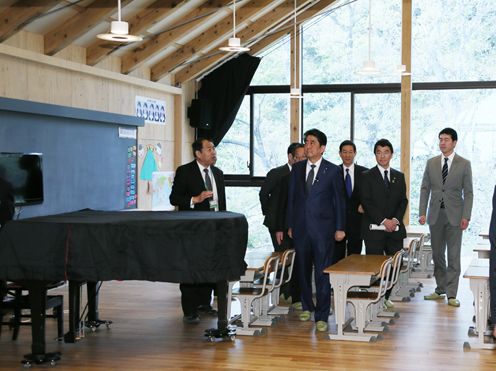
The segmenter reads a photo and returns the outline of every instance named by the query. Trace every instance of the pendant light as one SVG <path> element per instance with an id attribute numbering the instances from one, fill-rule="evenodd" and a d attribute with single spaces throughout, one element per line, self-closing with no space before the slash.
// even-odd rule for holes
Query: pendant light
<path id="1" fill-rule="evenodd" d="M 122 42 L 126 43 L 131 42 L 141 41 L 142 37 L 129 34 L 129 26 L 128 22 L 122 21 L 121 18 L 121 0 L 118 0 L 118 21 L 111 21 L 111 28 L 110 33 L 102 34 L 98 34 L 97 38 L 104 40 L 111 41 Z"/>
<path id="2" fill-rule="evenodd" d="M 294 0 L 294 20 L 293 39 L 294 43 L 293 48 L 293 85 L 290 90 L 290 99 L 302 99 L 301 90 L 298 83 L 297 76 L 297 55 L 300 53 L 297 53 L 297 0 Z"/>
<path id="3" fill-rule="evenodd" d="M 371 31 L 372 33 L 371 10 L 372 6 L 371 4 L 371 0 L 369 0 L 369 12 L 368 16 L 369 20 L 368 31 L 368 60 L 364 61 L 362 68 L 357 72 L 358 74 L 365 75 L 376 75 L 380 72 L 378 68 L 376 67 L 375 62 L 371 57 Z"/>
<path id="4" fill-rule="evenodd" d="M 229 52 L 240 52 L 249 51 L 250 49 L 246 47 L 242 47 L 240 39 L 236 37 L 236 1 L 234 0 L 233 3 L 233 37 L 229 38 L 228 41 L 228 45 L 223 47 L 220 47 L 219 50 Z"/>

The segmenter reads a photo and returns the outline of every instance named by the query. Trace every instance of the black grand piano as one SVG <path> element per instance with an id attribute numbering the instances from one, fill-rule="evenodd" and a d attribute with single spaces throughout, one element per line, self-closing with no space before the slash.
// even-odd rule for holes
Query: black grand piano
<path id="1" fill-rule="evenodd" d="M 218 330 L 227 329 L 227 281 L 238 280 L 245 271 L 246 265 L 244 259 L 247 243 L 248 227 L 245 215 L 229 212 L 189 212 L 123 211 L 106 211 L 85 210 L 76 212 L 20 220 L 9 222 L 0 231 L 0 280 L 20 281 L 29 289 L 32 318 L 32 354 L 25 356 L 27 362 L 36 363 L 57 360 L 59 355 L 45 352 L 45 300 L 47 283 L 62 280 L 76 283 L 115 280 L 141 280 L 180 283 L 216 283 L 218 298 Z"/>

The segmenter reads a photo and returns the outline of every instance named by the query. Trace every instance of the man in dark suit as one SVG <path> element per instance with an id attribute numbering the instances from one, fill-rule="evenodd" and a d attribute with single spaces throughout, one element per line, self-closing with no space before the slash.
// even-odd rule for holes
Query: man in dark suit
<path id="1" fill-rule="evenodd" d="M 339 154 L 343 162 L 340 166 L 345 189 L 346 211 L 346 227 L 345 231 L 346 235 L 342 241 L 336 242 L 333 264 L 347 256 L 353 254 L 361 254 L 362 247 L 361 228 L 361 221 L 363 212 L 363 208 L 360 202 L 360 191 L 361 175 L 367 168 L 354 163 L 356 152 L 356 146 L 351 140 L 344 140 L 339 147 Z"/>
<path id="2" fill-rule="evenodd" d="M 327 323 L 330 310 L 331 289 L 328 275 L 322 271 L 331 264 L 335 240 L 340 241 L 345 237 L 345 211 L 344 188 L 339 167 L 322 158 L 327 142 L 327 135 L 316 129 L 310 129 L 304 135 L 306 160 L 294 164 L 291 172 L 288 199 L 288 233 L 293 239 L 296 251 L 303 312 L 300 315 L 300 320 L 307 321 L 311 319 L 311 312 L 315 312 L 314 316 L 317 331 L 327 331 L 328 327 Z M 316 302 L 315 306 L 312 297 L 312 266 L 315 270 Z"/>
<path id="3" fill-rule="evenodd" d="M 389 140 L 381 139 L 375 143 L 374 149 L 377 165 L 369 170 L 362 173 L 361 186 L 361 200 L 364 211 L 362 219 L 362 236 L 365 242 L 366 254 L 379 255 L 393 255 L 403 248 L 403 240 L 406 236 L 406 231 L 403 220 L 408 202 L 406 195 L 406 186 L 404 174 L 390 167 L 390 162 L 393 155 L 393 147 Z M 388 308 L 395 307 L 389 299 L 390 289 L 386 294 L 384 305 Z"/>
<path id="4" fill-rule="evenodd" d="M 287 151 L 288 163 L 270 170 L 267 174 L 265 181 L 260 190 L 259 195 L 263 215 L 265 216 L 263 224 L 268 228 L 275 251 L 283 251 L 292 248 L 292 240 L 288 237 L 286 225 L 287 197 L 289 184 L 289 176 L 293 164 L 301 160 L 305 159 L 304 150 L 304 145 L 300 143 L 291 143 Z M 290 298 L 297 309 L 301 308 L 300 297 L 300 293 L 296 271 L 298 270 L 293 268 L 293 274 L 289 285 L 284 285 L 281 289 L 281 295 L 285 301 Z"/>
<path id="5" fill-rule="evenodd" d="M 179 167 L 176 171 L 170 197 L 170 204 L 177 206 L 179 210 L 211 211 L 226 211 L 226 205 L 225 190 L 223 172 L 213 164 L 217 161 L 215 146 L 209 139 L 199 138 L 192 145 L 193 154 L 196 160 Z M 181 302 L 184 315 L 183 320 L 187 323 L 199 323 L 198 311 L 202 311 L 212 315 L 216 313 L 211 306 L 212 284 L 179 284 L 182 295 Z"/>

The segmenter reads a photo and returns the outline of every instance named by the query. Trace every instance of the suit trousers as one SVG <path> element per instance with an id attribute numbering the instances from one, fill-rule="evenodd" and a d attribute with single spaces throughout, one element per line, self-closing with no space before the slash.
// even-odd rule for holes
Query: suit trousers
<path id="1" fill-rule="evenodd" d="M 303 310 L 314 312 L 315 322 L 319 321 L 323 321 L 327 322 L 330 312 L 331 288 L 329 279 L 329 275 L 324 273 L 323 270 L 331 265 L 332 256 L 334 245 L 334 239 L 311 236 L 305 233 L 304 235 L 294 239 L 297 259 L 296 259 L 298 271 L 298 275 L 301 293 L 302 305 Z M 314 267 L 314 275 L 316 290 L 316 304 L 314 305 L 312 295 L 312 267 Z"/>
<path id="2" fill-rule="evenodd" d="M 184 316 L 192 316 L 198 314 L 198 306 L 203 305 L 211 305 L 212 297 L 212 291 L 216 285 L 207 283 L 195 284 L 188 284 L 180 283 L 181 299 L 181 303 Z"/>
<path id="3" fill-rule="evenodd" d="M 489 279 L 490 293 L 490 310 L 491 322 L 493 326 L 496 326 L 496 245 L 491 244 L 490 257 Z"/>
<path id="4" fill-rule="evenodd" d="M 435 224 L 429 225 L 431 238 L 431 244 L 433 256 L 434 268 L 434 274 L 437 286 L 435 291 L 440 294 L 445 292 L 448 298 L 456 298 L 457 294 L 460 272 L 461 272 L 460 261 L 460 257 L 462 237 L 463 232 L 459 226 L 452 226 L 448 220 L 445 209 L 440 209 L 438 218 Z M 447 252 L 448 263 L 446 266 L 446 250 Z"/>
<path id="5" fill-rule="evenodd" d="M 295 261 L 293 265 L 293 268 L 291 280 L 286 284 L 281 287 L 280 292 L 287 298 L 291 296 L 292 300 L 292 303 L 299 302 L 301 301 L 301 295 L 299 283 L 298 278 L 298 271 L 297 264 L 298 254 L 296 254 Z M 273 246 L 275 252 L 282 252 L 289 249 L 293 248 L 293 243 L 292 239 L 288 236 L 287 232 L 284 233 L 284 237 L 280 245 L 277 244 L 276 234 L 276 230 L 269 230 Z"/>
<path id="6" fill-rule="evenodd" d="M 354 234 L 352 234 L 346 231 L 346 237 L 341 241 L 335 241 L 335 247 L 332 262 L 334 264 L 341 260 L 345 257 L 354 254 L 361 254 L 363 241 L 360 236 L 360 232 L 359 231 Z"/>

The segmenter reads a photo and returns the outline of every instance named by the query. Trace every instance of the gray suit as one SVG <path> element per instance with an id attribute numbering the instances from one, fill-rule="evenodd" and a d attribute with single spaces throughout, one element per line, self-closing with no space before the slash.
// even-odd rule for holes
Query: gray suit
<path id="1" fill-rule="evenodd" d="M 430 229 L 434 263 L 435 267 L 434 272 L 437 286 L 436 293 L 446 293 L 449 298 L 456 298 L 460 271 L 460 256 L 462 233 L 460 226 L 462 218 L 470 220 L 473 201 L 472 175 L 470 162 L 462 157 L 455 154 L 444 185 L 442 181 L 442 154 L 428 160 L 425 168 L 421 188 L 419 206 L 419 216 L 426 215 L 427 205 L 430 198 L 427 220 Z M 448 254 L 448 267 L 445 258 L 446 247 Z M 440 208 L 443 202 L 445 208 Z"/>

